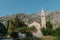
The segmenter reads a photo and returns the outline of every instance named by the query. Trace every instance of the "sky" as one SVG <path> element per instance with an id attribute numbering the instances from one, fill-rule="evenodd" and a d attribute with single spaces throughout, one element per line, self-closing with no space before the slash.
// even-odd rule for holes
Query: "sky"
<path id="1" fill-rule="evenodd" d="M 0 0 L 0 16 L 10 15 L 20 13 L 31 14 L 36 13 L 41 11 L 41 10 L 43 6 L 44 10 L 49 11 L 47 10 L 53 11 L 51 10 L 56 10 L 60 11 L 60 0 Z"/>

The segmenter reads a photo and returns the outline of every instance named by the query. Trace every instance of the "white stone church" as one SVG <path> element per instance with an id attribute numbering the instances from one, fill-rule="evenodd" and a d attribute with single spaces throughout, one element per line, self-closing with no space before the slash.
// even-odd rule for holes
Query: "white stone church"
<path id="1" fill-rule="evenodd" d="M 46 14 L 44 10 L 43 9 L 42 7 L 41 13 L 40 17 L 41 15 L 41 23 L 35 22 L 35 21 L 28 25 L 28 27 L 30 27 L 35 26 L 35 27 L 37 30 L 37 32 L 33 32 L 33 34 L 32 32 L 33 36 L 37 37 L 41 38 L 39 37 L 43 37 L 43 35 L 40 29 L 44 27 L 45 28 L 46 28 L 45 23 L 46 25 L 46 19 L 45 15 L 46 17 L 45 13 Z M 20 35 L 24 36 L 24 34 L 19 35 L 21 34 L 18 35 L 22 36 Z"/>
<path id="2" fill-rule="evenodd" d="M 44 27 L 45 28 L 46 28 L 45 23 L 46 25 L 46 19 L 45 14 L 46 14 L 44 10 L 43 9 L 42 7 L 41 14 L 41 23 L 35 22 L 35 21 L 30 24 L 29 23 L 29 27 L 36 26 L 34 27 L 38 30 L 37 31 L 35 34 L 33 31 L 33 36 L 40 37 L 44 36 L 43 35 L 40 29 Z"/>

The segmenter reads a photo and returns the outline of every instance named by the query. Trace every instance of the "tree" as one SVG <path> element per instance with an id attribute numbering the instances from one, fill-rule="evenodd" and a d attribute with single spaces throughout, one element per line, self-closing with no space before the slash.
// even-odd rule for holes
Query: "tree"
<path id="1" fill-rule="evenodd" d="M 27 38 L 28 36 L 31 37 L 32 36 L 32 32 L 36 32 L 38 30 L 33 26 L 31 27 L 21 27 L 16 29 L 23 34 L 27 34 L 26 35 Z"/>
<path id="2" fill-rule="evenodd" d="M 7 33 L 7 29 L 0 21 L 0 36 L 5 36 Z"/>
<path id="3" fill-rule="evenodd" d="M 20 20 L 16 14 L 15 22 L 15 26 L 18 27 L 22 27 L 27 26 L 24 22 L 23 20 L 22 22 L 21 18 Z"/>
<path id="4" fill-rule="evenodd" d="M 53 36 L 60 37 L 60 27 L 59 27 L 54 30 L 53 31 Z"/>
<path id="5" fill-rule="evenodd" d="M 53 25 L 48 21 L 47 23 L 46 21 L 46 29 L 51 29 L 52 30 L 53 29 Z"/>
<path id="6" fill-rule="evenodd" d="M 13 20 L 11 19 L 9 20 L 8 21 L 8 26 L 7 24 L 8 28 L 8 33 L 10 33 L 14 31 L 15 29 L 15 25 Z"/>
<path id="7" fill-rule="evenodd" d="M 14 31 L 15 32 L 11 32 L 10 36 L 14 39 L 12 40 L 19 40 L 18 36 L 18 32 Z"/>
<path id="8" fill-rule="evenodd" d="M 18 32 L 14 32 L 16 31 L 12 32 L 10 33 L 12 34 L 10 34 L 12 38 L 18 38 Z"/>
<path id="9" fill-rule="evenodd" d="M 49 21 L 47 22 L 46 23 L 46 29 L 44 28 L 43 27 L 42 32 L 44 36 L 51 35 L 52 35 L 52 32 L 53 26 Z"/>
<path id="10" fill-rule="evenodd" d="M 35 26 L 32 26 L 27 28 L 26 36 L 29 37 L 33 37 L 32 32 L 37 32 L 37 28 L 36 30 Z"/>
<path id="11" fill-rule="evenodd" d="M 37 32 L 37 28 L 36 30 L 35 26 L 32 26 L 29 28 L 31 32 Z"/>

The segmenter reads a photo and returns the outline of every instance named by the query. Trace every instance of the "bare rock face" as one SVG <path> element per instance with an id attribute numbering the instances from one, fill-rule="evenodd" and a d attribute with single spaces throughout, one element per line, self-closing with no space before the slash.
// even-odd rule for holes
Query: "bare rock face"
<path id="1" fill-rule="evenodd" d="M 14 15 L 9 15 L 0 17 L 0 22 L 3 22 L 6 26 L 5 22 L 7 22 L 9 18 L 9 17 L 13 19 L 14 19 L 16 15 L 17 15 L 19 19 L 23 21 L 27 24 L 29 24 L 35 21 L 36 22 L 41 23 L 41 15 L 40 17 L 41 13 L 37 13 L 29 15 L 23 13 L 19 13 Z M 56 11 L 50 11 L 52 12 L 47 11 L 49 12 L 46 11 L 46 20 L 48 21 L 49 20 L 53 25 L 57 27 L 60 26 L 60 12 Z"/>
<path id="2" fill-rule="evenodd" d="M 47 20 L 48 20 L 52 23 L 54 27 L 52 28 L 56 29 L 55 28 L 60 26 L 60 12 L 59 12 L 53 11 L 55 12 L 51 12 L 51 13 L 47 15 Z"/>

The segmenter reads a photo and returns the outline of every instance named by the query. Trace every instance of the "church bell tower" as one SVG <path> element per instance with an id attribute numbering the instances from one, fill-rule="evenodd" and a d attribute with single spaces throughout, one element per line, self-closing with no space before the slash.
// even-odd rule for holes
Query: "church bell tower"
<path id="1" fill-rule="evenodd" d="M 42 7 L 41 14 L 41 27 L 44 28 L 42 27 L 46 28 L 46 18 L 45 15 L 46 17 L 45 12 Z"/>

